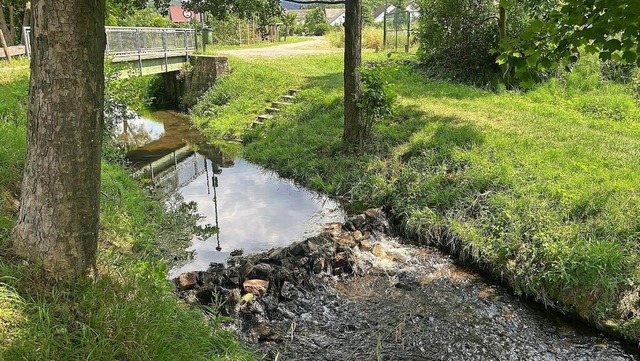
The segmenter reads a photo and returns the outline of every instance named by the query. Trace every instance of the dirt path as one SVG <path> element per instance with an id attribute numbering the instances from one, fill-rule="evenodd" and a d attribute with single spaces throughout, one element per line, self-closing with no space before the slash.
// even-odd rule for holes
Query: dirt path
<path id="1" fill-rule="evenodd" d="M 312 55 L 334 53 L 340 53 L 344 50 L 332 47 L 327 39 L 321 37 L 317 37 L 308 41 L 288 44 L 279 45 L 261 48 L 230 50 L 220 50 L 216 54 L 233 56 L 245 58 L 262 57 L 274 58 L 281 57 L 307 55 Z"/>

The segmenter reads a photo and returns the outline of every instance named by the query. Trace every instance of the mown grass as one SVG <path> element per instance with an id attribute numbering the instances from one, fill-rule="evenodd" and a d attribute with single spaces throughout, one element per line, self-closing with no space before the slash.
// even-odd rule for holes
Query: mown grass
<path id="1" fill-rule="evenodd" d="M 26 93 L 25 80 L 27 73 L 0 82 L 3 109 L 10 109 L 9 114 L 17 115 L 17 121 L 0 120 L 0 241 L 0 356 L 2 360 L 249 360 L 254 357 L 244 350 L 233 335 L 220 329 L 218 317 L 204 315 L 200 310 L 188 306 L 172 294 L 173 286 L 166 279 L 167 271 L 174 254 L 172 250 L 184 237 L 193 221 L 186 206 L 166 210 L 163 205 L 144 191 L 121 167 L 104 162 L 102 168 L 102 195 L 100 245 L 98 265 L 100 276 L 95 280 L 70 284 L 48 281 L 41 272 L 12 258 L 8 247 L 9 233 L 16 218 L 18 193 L 25 147 L 24 113 L 19 107 L 20 101 L 7 105 L 14 97 L 5 97 L 8 88 L 21 99 Z"/>
<path id="2" fill-rule="evenodd" d="M 430 80 L 408 66 L 389 67 L 400 100 L 395 118 L 376 124 L 373 140 L 366 149 L 346 151 L 341 141 L 342 127 L 340 55 L 292 59 L 278 65 L 280 81 L 304 88 L 301 101 L 263 128 L 248 132 L 244 138 L 251 141 L 244 154 L 249 159 L 312 187 L 347 200 L 358 207 L 385 205 L 407 235 L 418 242 L 433 243 L 444 247 L 510 285 L 519 294 L 530 295 L 547 304 L 578 315 L 601 327 L 635 340 L 640 339 L 640 220 L 638 216 L 640 175 L 640 128 L 638 106 L 630 87 L 603 82 L 594 67 L 586 65 L 575 72 L 546 83 L 527 93 L 495 92 Z M 251 65 L 236 61 L 244 72 L 259 72 L 274 68 L 272 61 L 253 59 Z M 380 54 L 366 53 L 365 59 L 380 59 Z M 224 107 L 219 117 L 228 117 Z"/>

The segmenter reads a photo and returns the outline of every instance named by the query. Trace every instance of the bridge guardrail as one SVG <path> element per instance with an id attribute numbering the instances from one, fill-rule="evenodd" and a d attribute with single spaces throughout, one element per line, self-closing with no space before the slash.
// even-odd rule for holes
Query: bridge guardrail
<path id="1" fill-rule="evenodd" d="M 107 45 L 106 43 L 105 55 L 114 57 L 114 59 L 125 56 L 159 53 L 180 52 L 187 54 L 196 49 L 196 30 L 187 28 L 163 28 L 141 27 L 119 27 L 105 26 Z M 31 31 L 30 27 L 24 27 L 23 32 L 27 56 L 31 57 L 30 38 Z"/>

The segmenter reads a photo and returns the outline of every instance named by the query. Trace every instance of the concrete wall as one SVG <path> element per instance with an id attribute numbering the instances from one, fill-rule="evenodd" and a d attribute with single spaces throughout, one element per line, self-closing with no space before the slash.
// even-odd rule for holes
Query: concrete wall
<path id="1" fill-rule="evenodd" d="M 178 71 L 168 72 L 162 74 L 167 97 L 173 101 L 176 105 L 187 108 L 193 106 L 198 97 L 208 90 L 220 76 L 229 72 L 227 57 L 222 57 L 199 55 L 193 55 L 189 58 L 192 69 L 191 73 L 186 73 Z"/>

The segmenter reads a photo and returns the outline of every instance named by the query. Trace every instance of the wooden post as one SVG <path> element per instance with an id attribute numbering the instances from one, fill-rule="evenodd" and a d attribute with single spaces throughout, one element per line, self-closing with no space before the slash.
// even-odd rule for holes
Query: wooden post
<path id="1" fill-rule="evenodd" d="M 5 38 L 3 33 L 1 29 L 0 30 L 0 42 L 4 50 L 5 54 L 6 57 L 9 64 L 10 66 L 11 64 L 11 56 L 9 52 Z"/>

